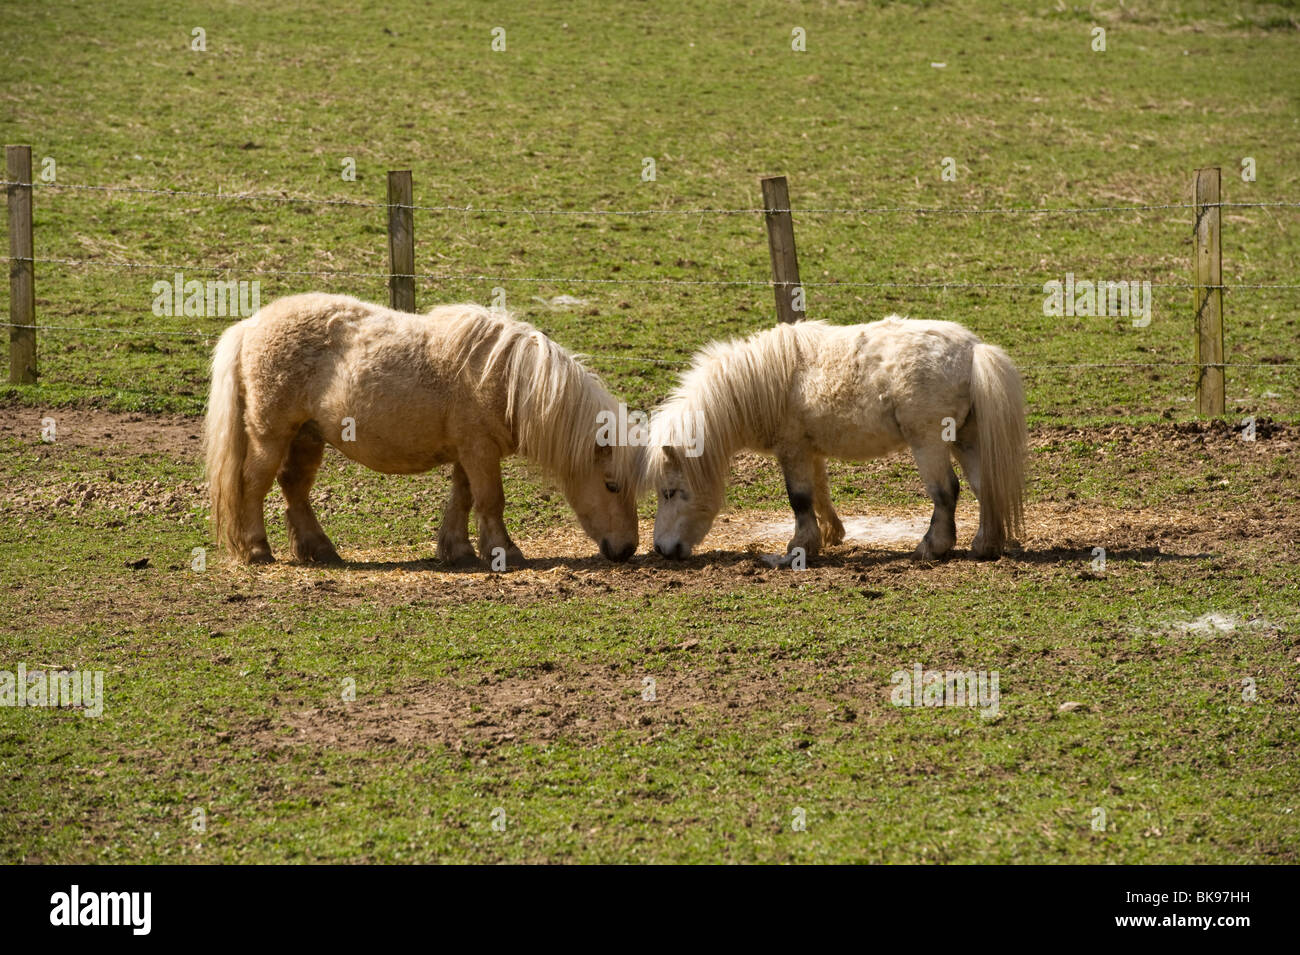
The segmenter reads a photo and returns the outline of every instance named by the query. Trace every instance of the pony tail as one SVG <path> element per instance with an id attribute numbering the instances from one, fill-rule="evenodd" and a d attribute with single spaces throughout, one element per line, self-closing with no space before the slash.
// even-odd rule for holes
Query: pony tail
<path id="1" fill-rule="evenodd" d="M 211 369 L 211 385 L 204 431 L 204 439 L 212 521 L 216 540 L 242 560 L 247 560 L 248 554 L 239 534 L 240 517 L 243 501 L 243 472 L 248 443 L 244 422 L 244 401 L 240 379 L 240 357 L 245 324 L 241 322 L 228 328 L 221 336 L 214 350 Z"/>
<path id="2" fill-rule="evenodd" d="M 979 447 L 982 506 L 987 507 L 988 525 L 981 514 L 981 526 L 999 542 L 1021 536 L 1024 527 L 1023 506 L 1026 442 L 1025 406 L 1020 375 L 1005 352 L 996 346 L 981 343 L 974 346 L 971 377 L 972 399 L 975 414 Z"/>

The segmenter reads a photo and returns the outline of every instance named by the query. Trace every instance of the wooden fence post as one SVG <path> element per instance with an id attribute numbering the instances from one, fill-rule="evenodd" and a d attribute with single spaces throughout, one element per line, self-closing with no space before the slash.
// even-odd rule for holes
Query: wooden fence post
<path id="1" fill-rule="evenodd" d="M 762 178 L 761 185 L 764 205 L 778 321 L 782 323 L 796 322 L 806 317 L 805 292 L 800 283 L 787 181 L 785 176 Z"/>
<path id="2" fill-rule="evenodd" d="M 416 308 L 415 285 L 415 263 L 413 221 L 413 197 L 412 174 L 410 170 L 388 171 L 388 226 L 390 261 L 390 306 L 396 310 L 414 312 Z"/>
<path id="3" fill-rule="evenodd" d="M 7 197 L 10 266 L 10 384 L 30 384 L 36 382 L 36 362 L 37 354 L 35 322 L 32 211 L 32 176 L 31 147 L 24 145 L 6 145 L 6 179 L 13 184 L 6 187 Z"/>
<path id="4" fill-rule="evenodd" d="M 1202 168 L 1196 172 L 1194 191 L 1195 217 L 1194 241 L 1195 309 L 1195 362 L 1197 366 L 1196 396 L 1197 412 L 1202 415 L 1225 415 L 1225 381 L 1222 294 L 1220 168 Z"/>

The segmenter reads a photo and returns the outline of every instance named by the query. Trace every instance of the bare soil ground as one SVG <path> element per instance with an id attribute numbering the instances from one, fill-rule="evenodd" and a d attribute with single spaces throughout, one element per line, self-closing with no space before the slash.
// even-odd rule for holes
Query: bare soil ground
<path id="1" fill-rule="evenodd" d="M 178 415 L 118 414 L 91 408 L 75 408 L 41 409 L 12 406 L 0 409 L 0 440 L 15 438 L 26 441 L 41 433 L 42 419 L 51 418 L 55 421 L 57 441 L 73 447 L 92 448 L 114 454 L 136 454 L 159 453 L 181 457 L 198 455 L 201 444 L 202 419 Z"/>
<path id="2" fill-rule="evenodd" d="M 407 684 L 399 693 L 348 704 L 339 702 L 320 707 L 282 712 L 277 722 L 265 721 L 240 729 L 240 734 L 265 749 L 306 744 L 346 750 L 368 750 L 380 746 L 446 746 L 459 752 L 488 749 L 508 741 L 547 742 L 561 735 L 574 742 L 593 742 L 619 730 L 644 744 L 655 739 L 666 726 L 696 725 L 721 712 L 742 723 L 751 710 L 766 708 L 776 695 L 802 705 L 804 724 L 835 718 L 856 720 L 864 699 L 877 698 L 878 706 L 868 707 L 881 718 L 887 717 L 890 686 L 862 687 L 842 679 L 829 697 L 824 686 L 811 693 L 798 685 L 799 677 L 813 677 L 813 667 L 790 660 L 769 660 L 761 666 L 741 666 L 721 672 L 683 667 L 657 677 L 652 705 L 643 699 L 638 679 L 612 667 L 547 665 L 524 675 L 484 678 L 474 685 L 448 681 Z M 674 649 L 692 650 L 688 643 Z"/>

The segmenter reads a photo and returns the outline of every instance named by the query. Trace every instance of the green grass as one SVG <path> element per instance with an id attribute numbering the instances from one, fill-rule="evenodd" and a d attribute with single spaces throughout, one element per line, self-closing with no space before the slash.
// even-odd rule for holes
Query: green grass
<path id="1" fill-rule="evenodd" d="M 745 587 L 730 595 L 509 607 L 478 603 L 463 606 L 333 607 L 303 596 L 258 601 L 251 619 L 210 638 L 206 622 L 222 616 L 227 584 L 172 573 L 97 570 L 65 552 L 74 572 L 151 597 L 160 609 L 139 629 L 110 622 L 25 628 L 9 652 L 107 670 L 107 715 L 99 721 L 35 710 L 7 712 L 0 757 L 10 778 L 5 857 L 45 861 L 565 859 L 572 861 L 1295 861 L 1295 713 L 1273 626 L 1295 630 L 1294 584 L 1280 572 L 1257 579 L 1250 594 L 1210 573 L 1121 562 L 1111 572 L 1126 585 L 1081 585 L 1067 574 L 1016 582 L 1005 571 L 983 585 L 950 592 L 892 589 L 878 597 Z M 250 724 L 336 701 L 343 678 L 356 680 L 359 707 L 376 698 L 420 698 L 430 686 L 527 676 L 560 666 L 610 669 L 625 688 L 608 704 L 653 721 L 599 737 L 447 746 L 379 746 L 357 753 L 322 745 L 240 743 Z M 894 710 L 885 702 L 890 673 L 913 663 L 1000 670 L 1003 699 L 997 720 L 966 710 Z M 725 708 L 673 719 L 676 681 L 735 689 L 763 670 L 775 674 L 739 725 Z M 1151 623 L 1228 607 L 1275 623 L 1211 640 L 1149 629 Z M 56 606 L 70 597 L 68 584 L 16 596 L 25 607 Z M 636 695 L 646 674 L 658 680 L 665 703 L 643 704 Z M 1260 699 L 1243 704 L 1237 691 L 1243 675 L 1257 677 Z M 212 817 L 206 838 L 187 831 L 196 806 Z M 500 805 L 510 820 L 507 833 L 492 832 L 489 816 Z M 808 810 L 808 831 L 789 830 L 794 806 Z M 1108 832 L 1089 828 L 1095 806 L 1107 811 Z M 1064 700 L 1083 701 L 1087 712 L 1056 713 Z M 684 635 L 699 641 L 689 652 L 675 649 Z"/>
<path id="2" fill-rule="evenodd" d="M 106 715 L 0 707 L 0 861 L 590 861 L 1297 862 L 1296 673 L 1300 562 L 1293 546 L 1256 526 L 1295 511 L 1299 476 L 1291 449 L 1265 443 L 1258 457 L 1165 444 L 1131 452 L 1124 438 L 1162 433 L 1191 417 L 1192 368 L 1054 368 L 1049 365 L 1191 362 L 1191 291 L 1157 288 L 1153 320 L 1044 318 L 1040 288 L 942 290 L 809 286 L 809 316 L 847 324 L 894 312 L 959 320 L 1008 350 L 1025 371 L 1035 435 L 1030 505 L 1168 515 L 1159 552 L 1133 531 L 1079 524 L 1055 553 L 922 571 L 879 555 L 798 575 L 751 571 L 744 560 L 672 570 L 651 563 L 616 572 L 582 561 L 505 577 L 440 575 L 430 560 L 445 478 L 384 478 L 328 460 L 321 479 L 335 501 L 323 519 L 346 555 L 361 550 L 401 566 L 252 571 L 212 561 L 203 575 L 187 569 L 192 547 L 210 547 L 194 458 L 7 438 L 0 446 L 0 670 L 54 664 L 106 671 Z M 386 169 L 412 168 L 418 205 L 511 209 L 753 209 L 761 175 L 788 174 L 795 209 L 1134 205 L 1188 202 L 1194 168 L 1222 165 L 1227 201 L 1300 200 L 1300 41 L 1294 4 L 812 4 L 571 4 L 561 16 L 523 4 L 223 4 L 205 8 L 115 1 L 5 6 L 0 41 L 0 135 L 57 161 L 58 183 L 384 200 Z M 511 281 L 421 281 L 420 306 L 507 291 L 510 307 L 589 359 L 628 402 L 644 408 L 666 395 L 680 364 L 705 342 L 772 323 L 769 287 L 584 284 L 558 278 L 765 281 L 769 267 L 761 215 L 559 216 L 416 212 L 418 271 L 510 277 Z M 1040 283 L 1061 277 L 1189 282 L 1190 209 L 1080 216 L 794 215 L 804 281 Z M 262 300 L 318 287 L 382 301 L 383 279 L 266 275 L 276 270 L 386 271 L 384 210 L 37 188 L 38 257 L 230 267 L 230 278 L 262 281 Z M 202 413 L 209 351 L 223 319 L 154 318 L 152 284 L 174 270 L 37 266 L 38 322 L 74 327 L 40 333 L 40 385 L 0 387 L 0 416 L 88 403 L 121 411 Z M 1229 415 L 1297 421 L 1296 290 L 1237 290 L 1226 294 L 1228 360 L 1274 366 L 1229 369 Z M 609 720 L 542 733 L 544 703 L 523 705 L 514 739 L 474 724 L 510 711 L 495 704 L 453 718 L 444 733 L 391 742 L 356 735 L 367 719 L 558 678 L 578 688 L 570 709 Z M 1295 283 L 1300 209 L 1226 209 L 1223 242 L 1227 284 Z M 890 673 L 916 663 L 1000 671 L 1001 714 L 890 706 Z M 925 512 L 912 463 L 901 458 L 832 473 L 841 509 Z M 533 540 L 573 519 L 524 467 L 506 474 L 511 530 Z M 775 467 L 731 489 L 733 508 L 783 508 Z M 1222 518 L 1224 534 L 1203 553 L 1177 539 L 1187 515 Z M 1232 633 L 1193 634 L 1175 626 L 1214 611 L 1240 621 Z M 296 738 L 300 714 L 319 710 L 339 740 Z M 1113 553 L 1100 580 L 1085 573 L 1094 543 Z M 532 300 L 563 293 L 590 304 L 555 310 Z M 507 27 L 507 52 L 489 51 L 493 26 Z M 1107 28 L 1107 52 L 1089 50 L 1092 26 Z M 208 53 L 189 52 L 193 27 L 207 30 Z M 1243 156 L 1257 160 L 1258 182 L 1236 175 Z M 807 30 L 808 52 L 789 50 L 793 26 Z M 661 687 L 660 703 L 640 699 L 645 676 Z M 958 181 L 940 181 L 944 156 L 957 159 Z M 85 507 L 74 502 L 79 483 L 102 495 Z M 357 160 L 357 182 L 339 178 L 343 157 Z M 657 181 L 640 180 L 644 156 L 657 159 Z M 791 830 L 793 808 L 806 809 L 807 831 Z M 343 680 L 356 680 L 356 703 L 339 699 Z"/>
<path id="3" fill-rule="evenodd" d="M 166 4 L 121 3 L 48 5 L 7 10 L 3 136 L 56 161 L 59 182 L 384 201 L 386 169 L 412 168 L 418 205 L 504 209 L 673 209 L 757 207 L 760 175 L 788 174 L 795 208 L 1077 206 L 1187 203 L 1194 168 L 1221 164 L 1227 201 L 1300 200 L 1296 115 L 1300 70 L 1293 9 L 1249 4 L 1232 16 L 1207 3 L 1081 7 L 873 4 L 806 7 L 700 5 L 573 5 L 563 16 L 507 5 L 333 5 L 327 14 L 238 2 L 178 15 Z M 809 315 L 845 324 L 895 312 L 958 319 L 1009 349 L 1029 377 L 1032 414 L 1039 420 L 1188 416 L 1192 368 L 1047 368 L 1052 365 L 1191 362 L 1191 291 L 1156 287 L 1152 325 L 1135 330 L 1127 319 L 1043 317 L 1041 282 L 1065 276 L 1184 284 L 1190 281 L 1190 209 L 1052 217 L 797 214 L 796 231 L 805 282 L 1019 282 L 1030 289 L 810 288 Z M 261 270 L 386 271 L 384 210 L 39 189 L 35 200 L 39 257 L 230 267 L 230 278 L 255 280 Z M 578 217 L 417 212 L 417 269 L 423 273 L 525 277 L 766 281 L 768 260 L 761 216 Z M 97 401 L 126 409 L 201 411 L 210 338 L 156 337 L 159 330 L 215 335 L 223 319 L 155 319 L 151 286 L 174 271 L 41 266 L 37 275 L 41 323 L 118 330 L 41 332 L 41 387 L 9 390 L 25 402 Z M 587 354 L 620 394 L 645 407 L 669 388 L 677 363 L 712 338 L 751 331 L 772 321 L 771 291 L 762 285 L 669 287 L 506 281 L 507 303 L 563 342 Z M 1300 244 L 1300 209 L 1229 209 L 1224 215 L 1225 280 L 1230 284 L 1292 283 Z M 1226 296 L 1229 362 L 1296 364 L 1295 290 L 1238 290 Z M 1230 369 L 1231 412 L 1295 415 L 1296 367 Z M 263 300 L 316 287 L 384 299 L 383 279 L 261 275 Z M 487 302 L 495 282 L 422 282 L 420 304 L 467 298 Z M 532 298 L 576 293 L 591 305 L 553 311 Z M 492 26 L 507 27 L 507 51 L 490 52 Z M 193 26 L 207 30 L 207 53 L 189 51 Z M 792 26 L 807 30 L 808 52 L 790 51 Z M 1107 28 L 1107 51 L 1090 50 L 1092 25 Z M 1237 176 L 1243 156 L 1257 160 L 1257 182 Z M 942 158 L 957 160 L 957 181 L 940 180 Z M 640 179 L 645 156 L 657 159 L 657 181 Z M 341 180 L 343 157 L 356 159 L 357 181 Z"/>

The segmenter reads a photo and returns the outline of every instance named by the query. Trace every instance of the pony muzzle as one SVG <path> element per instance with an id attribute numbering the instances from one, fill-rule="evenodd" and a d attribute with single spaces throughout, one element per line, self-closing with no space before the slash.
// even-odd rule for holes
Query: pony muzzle
<path id="1" fill-rule="evenodd" d="M 676 561 L 685 559 L 690 556 L 691 548 L 682 541 L 678 541 L 670 545 L 666 546 L 657 541 L 654 543 L 654 551 L 661 556 L 667 559 Z"/>
<path id="2" fill-rule="evenodd" d="M 626 561 L 635 553 L 636 547 L 635 542 L 628 543 L 618 548 L 610 542 L 609 538 L 602 538 L 599 545 L 600 554 L 612 562 L 621 563 Z"/>

